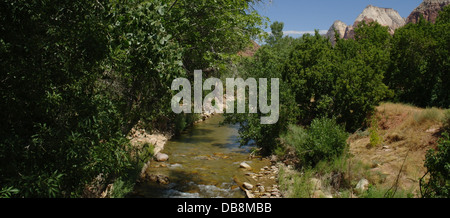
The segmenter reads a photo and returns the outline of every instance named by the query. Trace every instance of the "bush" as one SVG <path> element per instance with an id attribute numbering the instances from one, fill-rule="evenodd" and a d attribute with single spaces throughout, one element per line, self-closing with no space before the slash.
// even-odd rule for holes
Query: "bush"
<path id="1" fill-rule="evenodd" d="M 422 19 L 416 24 L 410 24 L 398 29 L 393 37 L 391 52 L 391 65 L 385 79 L 386 84 L 391 88 L 396 90 L 396 100 L 411 103 L 420 107 L 428 107 L 435 106 L 448 108 L 450 104 L 450 93 L 448 88 L 450 83 L 448 55 L 449 57 L 450 23 L 448 17 L 450 17 L 450 7 L 446 7 L 440 14 L 435 25 Z"/>
<path id="2" fill-rule="evenodd" d="M 381 144 L 383 140 L 382 139 L 379 133 L 378 122 L 378 120 L 376 116 L 374 116 L 371 121 L 371 127 L 369 128 L 370 136 L 370 145 L 371 147 L 375 147 Z"/>
<path id="3" fill-rule="evenodd" d="M 415 196 L 408 190 L 399 190 L 395 192 L 391 190 L 384 188 L 372 185 L 369 185 L 368 189 L 364 192 L 359 195 L 360 198 L 385 198 L 383 199 L 390 198 L 412 198 Z"/>
<path id="4" fill-rule="evenodd" d="M 389 34 L 385 28 L 379 25 L 371 24 L 369 25 L 359 25 L 357 33 L 357 40 L 338 40 L 336 46 L 332 46 L 328 39 L 321 37 L 317 32 L 315 36 L 306 35 L 301 38 L 301 42 L 295 45 L 282 70 L 284 79 L 289 83 L 295 95 L 295 103 L 300 106 L 300 116 L 298 121 L 304 125 L 309 125 L 313 119 L 323 117 L 336 117 L 338 123 L 344 124 L 347 131 L 354 131 L 360 128 L 365 121 L 368 114 L 372 113 L 381 100 L 393 94 L 383 82 L 384 74 L 388 66 L 389 59 L 388 44 Z"/>
<path id="5" fill-rule="evenodd" d="M 446 111 L 444 116 L 443 123 L 445 131 L 450 132 L 450 109 Z"/>
<path id="6" fill-rule="evenodd" d="M 243 114 L 225 114 L 226 122 L 234 124 L 236 123 L 240 124 L 239 134 L 241 139 L 240 143 L 244 145 L 252 141 L 256 143 L 261 149 L 261 153 L 266 154 L 270 154 L 277 147 L 278 139 L 281 134 L 286 132 L 289 123 L 295 123 L 298 116 L 298 105 L 293 101 L 294 95 L 286 81 L 280 79 L 280 115 L 279 120 L 276 124 L 270 125 L 263 125 L 260 123 L 263 113 L 251 114 L 247 113 Z M 239 71 L 243 73 L 242 78 L 246 79 L 247 77 L 258 78 L 281 78 L 280 70 L 292 47 L 299 40 L 288 37 L 280 38 L 272 47 L 268 44 L 264 45 L 258 50 L 253 58 L 243 60 L 239 65 L 240 69 Z M 270 83 L 267 84 L 270 88 Z"/>
<path id="7" fill-rule="evenodd" d="M 313 120 L 309 129 L 304 129 L 301 127 L 291 125 L 287 134 L 281 137 L 285 143 L 294 146 L 303 165 L 304 166 L 309 167 L 313 167 L 318 163 L 323 160 L 327 161 L 332 160 L 343 154 L 348 145 L 346 141 L 348 136 L 343 127 L 337 124 L 335 119 L 322 118 Z"/>
<path id="8" fill-rule="evenodd" d="M 414 121 L 418 124 L 422 124 L 428 121 L 435 122 L 441 122 L 443 119 L 443 115 L 441 111 L 439 109 L 435 108 L 428 108 L 420 112 L 415 113 L 414 116 Z"/>
<path id="9" fill-rule="evenodd" d="M 427 153 L 425 162 L 425 166 L 428 171 L 424 177 L 429 174 L 429 178 L 428 182 L 424 184 L 424 178 L 421 179 L 420 182 L 422 197 L 429 198 L 433 197 L 437 197 L 450 198 L 450 137 L 449 133 L 444 133 L 444 138 L 440 140 L 438 145 L 437 150 L 432 149 Z"/>

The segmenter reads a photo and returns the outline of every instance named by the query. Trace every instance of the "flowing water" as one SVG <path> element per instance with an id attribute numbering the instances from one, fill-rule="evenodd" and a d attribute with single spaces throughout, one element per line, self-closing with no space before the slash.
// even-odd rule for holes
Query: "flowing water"
<path id="1" fill-rule="evenodd" d="M 269 165 L 269 161 L 262 159 L 248 159 L 253 146 L 240 146 L 238 141 L 238 125 L 220 125 L 224 117 L 216 115 L 203 122 L 196 125 L 180 136 L 167 143 L 163 152 L 169 155 L 170 159 L 164 163 L 153 162 L 147 172 L 151 174 L 167 176 L 170 180 L 170 184 L 166 185 L 160 185 L 152 182 L 142 183 L 136 186 L 134 192 L 136 197 L 157 198 L 181 198 L 185 197 L 190 198 L 240 198 L 245 196 L 235 182 L 233 178 L 237 178 L 241 181 L 246 181 L 245 170 L 239 168 L 240 163 L 245 162 L 252 166 L 253 170 L 258 170 L 262 167 Z"/>

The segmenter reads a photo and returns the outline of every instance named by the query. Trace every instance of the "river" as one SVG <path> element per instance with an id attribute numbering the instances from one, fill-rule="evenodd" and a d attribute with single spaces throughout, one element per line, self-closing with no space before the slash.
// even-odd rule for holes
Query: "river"
<path id="1" fill-rule="evenodd" d="M 224 118 L 220 115 L 216 115 L 203 122 L 196 125 L 180 136 L 173 139 L 167 143 L 163 152 L 169 155 L 170 159 L 165 163 L 152 162 L 147 172 L 151 174 L 168 176 L 171 184 L 165 185 L 161 185 L 151 182 L 141 183 L 135 186 L 133 197 L 157 198 L 241 198 L 245 197 L 244 192 L 238 187 L 232 178 L 237 178 L 241 181 L 246 181 L 245 174 L 249 172 L 239 168 L 240 163 L 245 162 L 249 164 L 256 172 L 262 167 L 270 165 L 269 161 L 265 159 L 249 159 L 249 155 L 253 146 L 240 146 L 238 134 L 239 125 L 220 125 Z"/>

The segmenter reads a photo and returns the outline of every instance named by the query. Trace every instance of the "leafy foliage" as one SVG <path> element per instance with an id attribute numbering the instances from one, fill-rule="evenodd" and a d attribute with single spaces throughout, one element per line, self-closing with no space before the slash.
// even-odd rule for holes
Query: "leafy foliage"
<path id="1" fill-rule="evenodd" d="M 448 18 L 450 13 L 450 7 L 445 7 L 444 11 L 441 12 L 435 25 L 422 19 L 416 24 L 409 24 L 404 27 L 397 30 L 393 38 L 391 53 L 391 64 L 389 72 L 385 80 L 390 87 L 396 90 L 396 100 L 411 103 L 423 107 L 430 107 L 434 106 L 447 108 L 450 107 L 450 92 L 448 88 L 450 85 L 449 58 L 450 22 Z"/>
<path id="2" fill-rule="evenodd" d="M 302 37 L 302 42 L 294 48 L 283 70 L 283 77 L 291 86 L 301 110 L 299 119 L 300 123 L 308 125 L 314 119 L 320 117 L 336 117 L 339 123 L 345 123 L 346 129 L 350 131 L 356 130 L 365 122 L 367 115 L 373 112 L 374 108 L 381 100 L 390 95 L 388 88 L 383 82 L 384 74 L 387 67 L 386 62 L 389 56 L 384 47 L 390 37 L 387 29 L 375 23 L 366 24 L 363 22 L 355 31 L 357 40 L 338 40 L 336 46 L 332 46 L 328 39 L 322 37 L 317 33 L 313 36 L 307 35 Z"/>
<path id="3" fill-rule="evenodd" d="M 450 132 L 450 109 L 448 110 L 446 110 L 444 116 L 444 127 L 447 132 Z"/>
<path id="4" fill-rule="evenodd" d="M 429 172 L 425 175 L 429 175 L 429 179 L 426 184 L 423 177 L 420 182 L 421 186 L 421 190 L 422 196 L 428 198 L 432 197 L 436 197 L 449 198 L 450 196 L 450 140 L 450 136 L 448 132 L 444 133 L 444 138 L 441 139 L 436 150 L 431 150 L 427 153 L 425 162 L 425 166 Z"/>
<path id="5" fill-rule="evenodd" d="M 178 45 L 172 38 L 163 24 L 166 16 L 170 16 L 167 5 L 160 1 L 137 1 L 130 1 L 126 4 L 120 1 L 114 1 L 111 7 L 109 26 L 110 30 L 108 45 L 111 52 L 105 63 L 105 70 L 102 81 L 109 94 L 110 98 L 114 99 L 123 117 L 127 122 L 122 130 L 126 135 L 139 120 L 148 121 L 157 120 L 162 122 L 160 118 L 170 115 L 170 101 L 172 94 L 170 87 L 172 80 L 185 75 L 182 70 L 181 51 Z"/>
<path id="6" fill-rule="evenodd" d="M 95 83 L 101 74 L 100 63 L 108 52 L 106 34 L 108 30 L 105 26 L 107 16 L 105 8 L 100 2 L 84 1 L 3 1 L 1 7 L 1 65 L 2 112 L 1 117 L 4 123 L 0 130 L 1 176 L 0 183 L 18 188 L 20 196 L 31 197 L 58 197 L 76 195 L 81 192 L 82 184 L 88 183 L 100 172 L 107 174 L 120 173 L 121 169 L 127 168 L 128 164 L 124 150 L 126 143 L 120 133 L 120 123 L 118 111 L 114 104 L 96 90 Z"/>
<path id="7" fill-rule="evenodd" d="M 371 124 L 369 129 L 370 137 L 370 145 L 371 147 L 375 147 L 381 144 L 383 140 L 379 133 L 378 120 L 376 116 L 373 116 L 371 120 Z"/>
<path id="8" fill-rule="evenodd" d="M 271 24 L 270 29 L 271 27 L 271 34 L 268 39 L 267 42 L 272 45 L 276 43 L 278 41 L 283 38 L 283 34 L 284 23 L 282 22 L 275 21 L 275 22 Z"/>
<path id="9" fill-rule="evenodd" d="M 169 9 L 171 14 L 164 19 L 164 24 L 169 32 L 173 33 L 173 37 L 179 44 L 182 49 L 183 57 L 183 65 L 193 79 L 193 71 L 197 69 L 201 69 L 206 73 L 219 72 L 226 69 L 232 56 L 236 56 L 237 52 L 245 49 L 250 43 L 250 39 L 255 38 L 263 32 L 260 26 L 264 23 L 264 19 L 251 7 L 260 0 L 218 0 L 214 1 L 196 0 L 174 0 Z"/>
<path id="10" fill-rule="evenodd" d="M 172 96 L 170 85 L 174 78 L 185 76 L 187 71 L 209 67 L 218 67 L 217 57 L 227 57 L 246 45 L 250 38 L 261 32 L 258 25 L 262 24 L 262 18 L 255 12 L 250 12 L 249 7 L 254 1 L 197 1 L 129 0 L 70 1 L 66 0 L 20 1 L 5 0 L 0 3 L 0 62 L 1 117 L 3 124 L 0 128 L 0 186 L 12 189 L 2 189 L 2 196 L 23 197 L 77 197 L 82 195 L 84 188 L 100 174 L 105 175 L 105 182 L 111 182 L 136 167 L 129 143 L 125 137 L 138 121 L 144 121 L 148 126 L 169 129 L 175 124 L 176 115 L 171 113 L 169 101 Z M 192 118 L 188 117 L 185 122 L 191 122 Z M 128 182 L 122 187 L 129 188 Z"/>
<path id="11" fill-rule="evenodd" d="M 233 123 L 240 123 L 240 132 L 241 144 L 246 144 L 252 141 L 263 149 L 263 153 L 268 154 L 273 151 L 278 143 L 277 139 L 287 128 L 289 124 L 295 122 L 298 111 L 294 101 L 292 101 L 293 95 L 287 82 L 280 79 L 280 115 L 279 120 L 276 124 L 270 125 L 260 125 L 262 114 L 226 114 L 226 122 Z M 241 77 L 246 78 L 281 78 L 281 69 L 290 51 L 289 48 L 296 44 L 298 41 L 290 37 L 279 38 L 273 45 L 264 45 L 257 51 L 254 57 L 245 58 L 241 61 L 238 69 Z M 270 87 L 270 79 L 267 86 Z"/>
<path id="12" fill-rule="evenodd" d="M 308 129 L 303 129 L 302 127 L 291 125 L 288 132 L 282 138 L 285 143 L 296 148 L 296 150 L 303 166 L 308 167 L 313 167 L 321 161 L 329 161 L 342 155 L 347 147 L 347 142 L 346 142 L 348 135 L 342 126 L 338 125 L 334 119 L 322 118 L 313 120 L 313 121 Z"/>

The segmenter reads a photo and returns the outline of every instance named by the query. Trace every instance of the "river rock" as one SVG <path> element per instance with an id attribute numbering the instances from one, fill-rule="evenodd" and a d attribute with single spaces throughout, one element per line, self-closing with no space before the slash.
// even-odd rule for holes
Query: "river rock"
<path id="1" fill-rule="evenodd" d="M 270 158 L 271 163 L 273 164 L 277 162 L 278 160 L 277 156 L 276 155 L 272 155 Z"/>
<path id="2" fill-rule="evenodd" d="M 311 178 L 310 181 L 311 187 L 312 185 L 313 190 L 320 190 L 322 185 L 321 182 L 322 181 L 316 178 Z"/>
<path id="3" fill-rule="evenodd" d="M 245 182 L 244 181 L 243 186 L 244 188 L 248 190 L 252 190 L 253 189 L 253 185 L 249 183 Z"/>
<path id="4" fill-rule="evenodd" d="M 360 191 L 360 193 L 365 191 L 367 190 L 369 185 L 369 181 L 366 179 L 361 179 L 357 184 L 355 188 L 359 193 Z"/>
<path id="5" fill-rule="evenodd" d="M 320 190 L 317 190 L 313 192 L 312 197 L 313 198 L 321 198 L 325 197 L 325 196 L 324 192 Z"/>
<path id="6" fill-rule="evenodd" d="M 243 168 L 247 170 L 251 170 L 252 169 L 251 166 L 244 162 L 243 161 L 240 165 L 240 168 Z"/>
<path id="7" fill-rule="evenodd" d="M 155 157 L 158 162 L 164 162 L 168 160 L 169 158 L 170 157 L 166 154 L 162 153 L 158 153 Z"/>
<path id="8" fill-rule="evenodd" d="M 253 194 L 248 190 L 244 190 L 246 194 L 246 197 L 252 199 L 250 198 L 255 198 L 255 195 Z"/>
<path id="9" fill-rule="evenodd" d="M 312 197 L 313 198 L 333 198 L 333 197 L 330 193 L 326 193 L 321 190 L 317 190 L 313 192 Z"/>
<path id="10" fill-rule="evenodd" d="M 271 192 L 271 196 L 277 198 L 281 197 L 281 194 L 279 192 L 273 191 Z"/>
<path id="11" fill-rule="evenodd" d="M 258 186 L 258 188 L 259 192 L 264 193 L 265 191 L 265 187 L 262 185 Z"/>
<path id="12" fill-rule="evenodd" d="M 170 183 L 170 181 L 168 177 L 163 175 L 158 175 L 152 174 L 147 176 L 148 181 L 155 182 L 159 184 L 166 185 Z"/>

